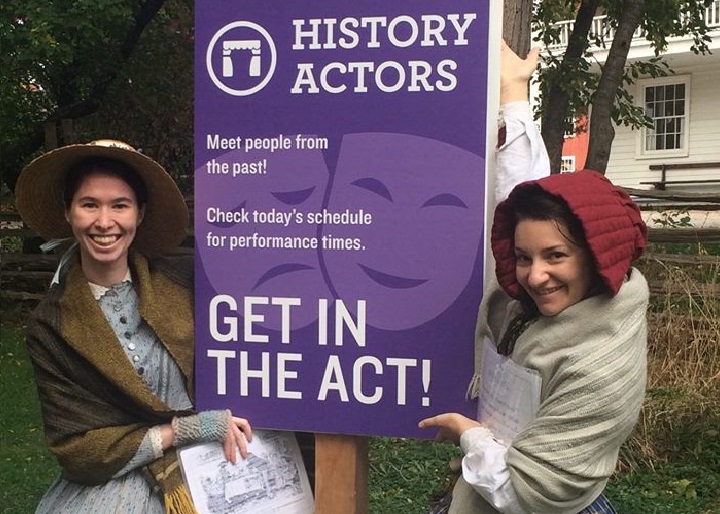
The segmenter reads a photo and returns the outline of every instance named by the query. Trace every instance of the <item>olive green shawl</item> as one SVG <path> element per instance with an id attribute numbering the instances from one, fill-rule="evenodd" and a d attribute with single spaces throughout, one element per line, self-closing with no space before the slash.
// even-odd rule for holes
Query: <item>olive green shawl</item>
<path id="1" fill-rule="evenodd" d="M 59 461 L 65 479 L 87 485 L 95 485 L 110 480 L 135 454 L 146 433 L 152 426 L 168 422 L 178 413 L 171 410 L 150 391 L 132 366 L 93 296 L 79 265 L 75 263 L 60 282 L 38 306 L 30 319 L 27 331 L 27 346 L 33 364 L 48 445 Z M 151 262 L 131 250 L 130 269 L 140 302 L 140 313 L 175 360 L 185 378 L 188 392 L 193 397 L 193 326 L 192 263 L 160 259 Z M 166 496 L 166 507 L 172 493 L 185 494 L 174 450 L 168 450 L 164 457 L 148 466 Z"/>

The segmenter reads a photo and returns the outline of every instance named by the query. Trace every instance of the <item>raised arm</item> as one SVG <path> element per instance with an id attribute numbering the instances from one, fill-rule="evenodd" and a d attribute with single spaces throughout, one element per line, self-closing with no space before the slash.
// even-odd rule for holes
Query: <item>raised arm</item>
<path id="1" fill-rule="evenodd" d="M 497 204 L 506 198 L 515 185 L 528 180 L 538 179 L 550 173 L 549 159 L 543 142 L 533 117 L 529 102 L 528 83 L 537 66 L 539 55 L 539 48 L 533 48 L 525 59 L 519 58 L 503 40 L 501 44 L 500 125 L 500 133 L 496 158 L 495 199 Z"/>

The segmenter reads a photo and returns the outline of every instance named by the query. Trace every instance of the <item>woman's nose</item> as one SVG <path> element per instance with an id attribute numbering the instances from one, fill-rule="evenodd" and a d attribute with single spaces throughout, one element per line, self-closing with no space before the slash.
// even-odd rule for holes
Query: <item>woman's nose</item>
<path id="1" fill-rule="evenodd" d="M 547 280 L 548 277 L 547 268 L 544 262 L 538 261 L 531 264 L 528 277 L 528 283 L 532 286 L 536 286 L 544 284 Z"/>
<path id="2" fill-rule="evenodd" d="M 112 227 L 114 220 L 110 209 L 100 208 L 95 221 L 95 225 L 100 228 L 106 229 Z"/>

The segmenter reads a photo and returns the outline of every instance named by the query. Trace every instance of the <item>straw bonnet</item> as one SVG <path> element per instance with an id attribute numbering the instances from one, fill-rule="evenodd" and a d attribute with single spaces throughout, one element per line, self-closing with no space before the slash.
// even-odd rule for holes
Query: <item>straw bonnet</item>
<path id="1" fill-rule="evenodd" d="M 138 227 L 132 246 L 148 257 L 158 256 L 178 246 L 186 236 L 189 220 L 188 208 L 176 184 L 162 166 L 124 142 L 105 139 L 83 144 L 73 144 L 50 151 L 35 159 L 22 170 L 15 189 L 16 205 L 24 221 L 43 238 L 50 239 L 73 237 L 72 230 L 66 219 L 63 198 L 66 176 L 70 168 L 87 158 L 94 157 L 110 158 L 121 162 L 133 169 L 145 185 L 148 197 L 143 220 Z"/>
<path id="2" fill-rule="evenodd" d="M 498 205 L 495 212 L 491 236 L 491 246 L 496 262 L 496 275 L 501 286 L 512 297 L 519 300 L 522 296 L 522 288 L 516 277 L 516 261 L 514 245 L 515 222 L 513 213 L 518 191 L 531 186 L 539 187 L 549 194 L 562 200 L 581 224 L 598 273 L 612 296 L 617 294 L 633 261 L 641 256 L 647 245 L 647 227 L 640 215 L 639 208 L 627 194 L 600 173 L 589 169 L 574 173 L 550 175 L 541 179 L 522 183 L 515 187 L 507 199 Z"/>

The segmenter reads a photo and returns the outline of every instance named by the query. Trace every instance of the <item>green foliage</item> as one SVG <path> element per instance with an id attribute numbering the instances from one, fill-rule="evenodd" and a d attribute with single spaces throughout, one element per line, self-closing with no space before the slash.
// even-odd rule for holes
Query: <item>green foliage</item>
<path id="1" fill-rule="evenodd" d="M 38 0 L 5 0 L 0 8 L 4 30 L 0 31 L 0 46 L 5 49 L 0 57 L 3 71 L 0 87 L 0 112 L 16 115 L 0 117 L 0 132 L 6 137 L 18 137 L 18 131 L 12 132 L 8 128 L 20 129 L 19 134 L 27 132 L 29 126 L 44 118 L 60 104 L 81 100 L 97 82 L 112 72 L 113 66 L 119 59 L 119 47 L 114 41 L 122 40 L 124 32 L 132 21 L 133 8 L 137 7 L 137 1 L 131 3 L 124 0 L 108 0 L 64 2 L 45 2 Z"/>
<path id="2" fill-rule="evenodd" d="M 0 236 L 0 253 L 20 253 L 22 250 L 22 238 L 18 236 Z"/>
<path id="3" fill-rule="evenodd" d="M 662 210 L 657 213 L 656 217 L 652 217 L 652 222 L 659 225 L 664 228 L 683 228 L 692 227 L 691 217 L 686 209 L 679 209 L 675 210 Z"/>
<path id="4" fill-rule="evenodd" d="M 3 180 L 12 186 L 22 165 L 41 150 L 44 123 L 65 119 L 74 120 L 75 140 L 85 141 L 102 138 L 124 139 L 169 167 L 171 174 L 187 176 L 191 171 L 192 139 L 193 0 L 79 0 L 71 2 L 50 2 L 43 0 L 7 0 L 0 3 L 0 149 Z"/>
<path id="5" fill-rule="evenodd" d="M 192 160 L 193 136 L 193 18 L 192 3 L 188 0 L 166 0 L 165 9 L 157 14 L 152 24 L 144 34 L 126 66 L 108 91 L 107 99 L 96 113 L 82 120 L 80 138 L 86 140 L 109 136 L 127 141 L 160 162 L 174 178 L 184 193 L 189 193 L 192 188 L 193 164 Z"/>
<path id="6" fill-rule="evenodd" d="M 720 243 L 706 243 L 699 242 L 695 243 L 650 243 L 648 247 L 648 253 L 668 253 L 684 255 L 703 255 L 720 256 Z"/>
<path id="7" fill-rule="evenodd" d="M 704 20 L 705 10 L 712 5 L 712 0 L 653 0 L 651 7 L 647 9 L 645 17 L 641 23 L 640 27 L 643 31 L 647 40 L 653 43 L 656 55 L 661 55 L 666 50 L 669 37 L 690 35 L 693 39 L 692 51 L 696 54 L 703 54 L 709 51 L 707 43 L 712 40 L 707 34 L 708 28 Z"/>
<path id="8" fill-rule="evenodd" d="M 576 56 L 565 56 L 552 48 L 564 48 L 565 41 L 561 41 L 563 22 L 576 19 L 578 12 L 578 2 L 566 0 L 536 2 L 533 18 L 533 28 L 536 40 L 549 49 L 538 79 L 542 95 L 537 117 L 541 117 L 546 112 L 557 109 L 558 105 L 547 105 L 550 97 L 546 94 L 555 84 L 570 95 L 566 113 L 568 118 L 586 115 L 590 105 L 597 101 L 594 96 L 601 74 L 605 72 L 604 65 L 597 65 L 590 51 L 590 45 L 609 50 L 612 42 L 609 38 L 622 20 L 625 2 L 620 0 L 600 0 L 597 15 L 604 13 L 606 17 L 601 29 L 584 40 L 581 53 Z M 635 129 L 646 127 L 652 128 L 651 119 L 645 115 L 643 108 L 637 105 L 631 93 L 631 86 L 641 77 L 661 77 L 674 73 L 663 56 L 668 44 L 668 38 L 678 36 L 689 36 L 693 38 L 692 52 L 703 54 L 709 51 L 707 43 L 711 41 L 704 18 L 705 10 L 713 0 L 658 0 L 650 3 L 638 27 L 655 52 L 655 56 L 646 60 L 627 63 L 622 71 L 622 85 L 615 94 L 612 117 L 615 124 L 629 126 Z"/>
<path id="9" fill-rule="evenodd" d="M 539 113 L 543 113 L 549 107 L 544 99 L 550 98 L 549 92 L 553 87 L 557 87 L 561 90 L 569 94 L 568 112 L 573 114 L 565 117 L 565 119 L 575 119 L 587 114 L 587 109 L 591 102 L 591 95 L 596 89 L 599 76 L 590 70 L 590 60 L 586 58 L 564 60 L 557 56 L 551 56 L 545 60 L 545 65 L 540 73 L 539 84 L 540 96 L 537 100 L 541 100 Z"/>
<path id="10" fill-rule="evenodd" d="M 613 122 L 618 125 L 628 126 L 634 129 L 639 129 L 643 127 L 654 129 L 652 118 L 646 115 L 643 107 L 636 104 L 633 96 L 629 92 L 630 87 L 640 78 L 650 77 L 655 78 L 667 76 L 675 73 L 662 57 L 656 56 L 644 61 L 637 61 L 626 63 L 622 81 L 623 87 L 618 89 L 615 100 L 615 108 L 612 114 Z"/>

